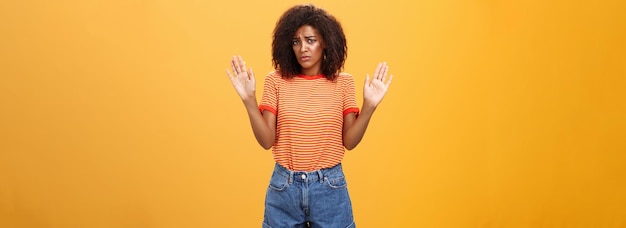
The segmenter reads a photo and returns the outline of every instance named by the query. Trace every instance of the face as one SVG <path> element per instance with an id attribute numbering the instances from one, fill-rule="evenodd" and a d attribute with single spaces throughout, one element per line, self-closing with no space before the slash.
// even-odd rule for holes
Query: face
<path id="1" fill-rule="evenodd" d="M 302 74 L 307 75 L 318 75 L 322 72 L 320 71 L 323 55 L 323 51 L 325 47 L 323 43 L 322 38 L 316 29 L 309 25 L 303 25 L 298 29 L 294 35 L 292 42 L 292 47 L 299 64 L 302 66 Z"/>

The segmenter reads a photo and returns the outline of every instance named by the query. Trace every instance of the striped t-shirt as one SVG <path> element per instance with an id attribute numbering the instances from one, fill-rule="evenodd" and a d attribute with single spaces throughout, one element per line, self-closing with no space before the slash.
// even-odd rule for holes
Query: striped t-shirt
<path id="1" fill-rule="evenodd" d="M 345 151 L 342 138 L 343 120 L 344 116 L 352 112 L 359 113 L 356 101 L 354 78 L 350 74 L 342 73 L 334 81 L 330 81 L 322 75 L 312 76 L 301 75 L 290 79 L 283 79 L 279 72 L 272 72 L 265 77 L 264 89 L 260 105 L 261 112 L 268 110 L 277 116 L 276 139 L 272 150 L 275 161 L 282 166 L 290 170 L 299 171 L 311 171 L 335 166 L 341 162 Z"/>

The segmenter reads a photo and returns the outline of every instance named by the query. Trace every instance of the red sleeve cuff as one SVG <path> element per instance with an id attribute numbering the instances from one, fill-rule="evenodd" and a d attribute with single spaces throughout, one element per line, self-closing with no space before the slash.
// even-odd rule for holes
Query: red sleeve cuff
<path id="1" fill-rule="evenodd" d="M 359 109 L 357 108 L 349 108 L 343 111 L 343 116 L 344 118 L 347 114 L 351 113 L 355 113 L 357 116 L 359 112 Z"/>
<path id="2" fill-rule="evenodd" d="M 273 108 L 269 106 L 265 105 L 261 105 L 260 104 L 259 109 L 261 113 L 265 110 L 272 112 L 275 115 L 277 115 L 277 113 L 276 109 Z"/>

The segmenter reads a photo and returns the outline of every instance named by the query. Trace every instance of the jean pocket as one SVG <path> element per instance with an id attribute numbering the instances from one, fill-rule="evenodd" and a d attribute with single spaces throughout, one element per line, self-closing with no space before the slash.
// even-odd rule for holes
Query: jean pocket
<path id="1" fill-rule="evenodd" d="M 331 188 L 335 189 L 344 188 L 347 186 L 347 182 L 344 175 L 340 176 L 336 176 L 332 177 L 333 176 L 325 177 L 324 176 L 325 183 Z"/>
<path id="2" fill-rule="evenodd" d="M 269 187 L 271 189 L 277 191 L 282 191 L 286 189 L 288 185 L 288 177 L 286 176 L 281 175 L 277 173 L 273 173 L 273 174 L 270 180 Z"/>

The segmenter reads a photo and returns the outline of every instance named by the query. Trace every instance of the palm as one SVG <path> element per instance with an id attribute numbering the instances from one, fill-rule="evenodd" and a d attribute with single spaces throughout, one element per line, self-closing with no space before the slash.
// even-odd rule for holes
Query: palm
<path id="1" fill-rule="evenodd" d="M 370 81 L 369 74 L 366 79 L 363 92 L 364 94 L 364 102 L 375 107 L 381 102 L 385 95 L 393 77 L 392 75 L 387 81 L 388 67 L 386 63 L 380 63 L 377 68 L 371 80 Z"/>
<path id="2" fill-rule="evenodd" d="M 241 57 L 242 56 L 237 57 L 233 57 L 233 59 L 231 62 L 231 67 L 233 71 L 234 75 L 233 75 L 227 70 L 226 72 L 239 96 L 244 100 L 248 98 L 251 98 L 255 96 L 255 79 L 251 67 L 249 73 L 246 68 L 245 63 Z"/>
<path id="3" fill-rule="evenodd" d="M 241 72 L 233 77 L 231 81 L 235 89 L 239 96 L 243 99 L 251 96 L 254 95 L 255 91 L 255 84 L 254 79 L 250 79 L 249 73 L 245 72 Z"/>

